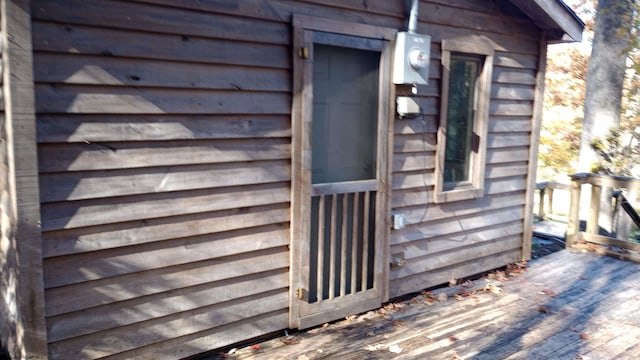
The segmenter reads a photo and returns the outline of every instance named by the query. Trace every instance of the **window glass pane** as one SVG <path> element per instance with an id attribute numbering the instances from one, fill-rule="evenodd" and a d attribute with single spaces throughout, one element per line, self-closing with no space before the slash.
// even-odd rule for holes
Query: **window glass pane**
<path id="1" fill-rule="evenodd" d="M 312 150 L 312 183 L 320 183 L 376 179 L 378 92 L 378 87 L 380 52 L 315 44 L 314 50 Z"/>
<path id="2" fill-rule="evenodd" d="M 449 86 L 447 110 L 447 130 L 444 171 L 444 183 L 455 183 L 471 181 L 472 167 L 472 151 L 473 151 L 476 85 L 481 65 L 482 58 L 452 54 L 450 61 Z"/>

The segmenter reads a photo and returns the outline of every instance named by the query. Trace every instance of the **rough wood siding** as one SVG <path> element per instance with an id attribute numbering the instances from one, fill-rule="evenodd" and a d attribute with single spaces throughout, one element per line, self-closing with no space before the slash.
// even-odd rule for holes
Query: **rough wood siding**
<path id="1" fill-rule="evenodd" d="M 391 234 L 391 255 L 406 261 L 403 267 L 390 273 L 390 296 L 397 296 L 489 270 L 519 260 L 522 251 L 524 212 L 538 50 L 539 34 L 534 25 L 520 16 L 519 12 L 504 2 L 438 1 L 437 14 L 451 14 L 445 18 L 427 14 L 436 24 L 426 25 L 426 32 L 433 35 L 431 74 L 430 84 L 419 88 L 420 104 L 426 114 L 420 119 L 396 120 L 395 127 L 392 209 L 407 216 L 408 226 L 401 230 L 393 230 Z M 496 45 L 488 130 L 485 182 L 485 195 L 482 199 L 437 204 L 433 203 L 433 184 L 440 83 L 440 41 L 466 32 L 486 36 Z"/>
<path id="2" fill-rule="evenodd" d="M 289 25 L 284 21 L 262 20 L 258 14 L 235 9 L 238 2 L 224 2 L 206 9 L 183 9 L 179 6 L 195 2 L 173 1 L 157 5 L 128 1 L 80 0 L 59 1 L 33 0 L 32 4 L 42 221 L 49 354 L 52 359 L 124 358 L 180 358 L 288 327 L 288 323 L 290 155 L 290 72 Z"/>
<path id="3" fill-rule="evenodd" d="M 44 300 L 39 205 L 35 115 L 32 63 L 32 43 L 28 0 L 0 0 L 1 29 L 0 34 L 1 63 L 0 132 L 0 317 L 1 358 L 7 356 L 17 359 L 46 359 L 46 340 L 44 316 Z"/>
<path id="4" fill-rule="evenodd" d="M 32 1 L 35 81 L 48 340 L 50 358 L 176 358 L 209 350 L 287 327 L 289 250 L 291 59 L 291 15 L 295 13 L 402 29 L 406 26 L 404 2 L 383 0 L 233 1 L 193 2 L 170 0 L 109 1 L 101 0 Z M 396 121 L 393 207 L 407 214 L 412 226 L 392 234 L 392 252 L 405 251 L 408 266 L 392 274 L 392 297 L 447 281 L 453 268 L 459 277 L 506 264 L 519 256 L 532 101 L 527 96 L 535 71 L 537 40 L 532 24 L 519 18 L 517 12 L 502 14 L 509 1 L 434 0 L 421 3 L 419 31 L 433 35 L 432 84 L 421 89 L 425 120 Z M 492 99 L 487 195 L 483 200 L 437 206 L 431 203 L 434 137 L 439 88 L 438 45 L 444 36 L 473 32 L 489 36 L 500 48 L 493 80 L 503 88 Z"/>

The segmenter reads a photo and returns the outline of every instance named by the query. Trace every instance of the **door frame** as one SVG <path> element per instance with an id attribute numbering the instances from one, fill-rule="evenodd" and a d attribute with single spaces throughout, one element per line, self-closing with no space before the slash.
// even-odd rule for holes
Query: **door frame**
<path id="1" fill-rule="evenodd" d="M 313 73 L 313 32 L 322 32 L 351 36 L 366 39 L 376 39 L 385 41 L 380 61 L 378 124 L 377 135 L 378 139 L 377 174 L 380 184 L 376 206 L 376 254 L 380 254 L 373 271 L 380 275 L 374 279 L 374 287 L 379 287 L 380 297 L 369 303 L 380 304 L 388 300 L 390 211 L 391 175 L 394 109 L 395 88 L 391 81 L 393 43 L 397 29 L 376 26 L 294 14 L 292 19 L 293 27 L 293 63 L 292 142 L 292 173 L 290 255 L 289 328 L 307 327 L 301 321 L 298 292 L 308 281 L 308 274 L 301 271 L 302 256 L 309 251 L 311 200 L 311 149 L 311 132 L 313 113 L 312 77 Z"/>

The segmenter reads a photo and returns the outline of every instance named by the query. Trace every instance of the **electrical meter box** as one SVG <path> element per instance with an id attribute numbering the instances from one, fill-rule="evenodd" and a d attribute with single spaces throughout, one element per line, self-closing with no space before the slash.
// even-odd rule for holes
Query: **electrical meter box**
<path id="1" fill-rule="evenodd" d="M 399 32 L 396 36 L 396 40 L 394 60 L 393 84 L 428 84 L 429 72 L 430 54 L 431 36 L 418 34 L 407 32 Z"/>

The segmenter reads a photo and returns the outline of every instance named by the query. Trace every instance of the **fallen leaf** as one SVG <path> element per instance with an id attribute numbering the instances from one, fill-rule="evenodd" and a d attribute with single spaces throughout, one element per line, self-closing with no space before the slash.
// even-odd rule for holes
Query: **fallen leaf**
<path id="1" fill-rule="evenodd" d="M 303 355 L 299 355 L 297 358 L 297 360 L 309 360 L 309 359 L 306 355 L 302 354 Z"/>
<path id="2" fill-rule="evenodd" d="M 393 320 L 392 323 L 393 326 L 401 326 L 405 325 L 405 322 L 398 320 Z"/>
<path id="3" fill-rule="evenodd" d="M 250 346 L 250 349 L 254 351 L 257 351 L 261 349 L 261 345 L 259 344 L 255 344 Z"/>
<path id="4" fill-rule="evenodd" d="M 449 280 L 449 286 L 451 287 L 455 287 L 457 284 L 458 280 L 452 278 L 452 279 Z"/>
<path id="5" fill-rule="evenodd" d="M 591 338 L 591 336 L 586 333 L 582 332 L 581 334 L 580 332 L 580 339 L 585 340 L 590 340 Z"/>
<path id="6" fill-rule="evenodd" d="M 229 355 L 230 355 L 234 354 L 237 350 L 237 348 L 233 348 L 231 349 L 226 353 Z"/>
<path id="7" fill-rule="evenodd" d="M 447 294 L 445 293 L 440 293 L 438 296 L 438 301 L 443 302 L 447 300 L 448 298 Z"/>
<path id="8" fill-rule="evenodd" d="M 459 339 L 454 336 L 450 336 L 448 339 L 450 340 L 448 341 L 455 342 L 459 340 Z"/>
<path id="9" fill-rule="evenodd" d="M 493 284 L 489 284 L 484 288 L 488 291 L 495 294 L 501 294 L 503 290 L 499 287 Z"/>
<path id="10" fill-rule="evenodd" d="M 543 313 L 547 313 L 547 314 L 551 313 L 551 310 L 546 307 L 542 305 L 541 304 L 538 308 L 538 311 Z"/>
<path id="11" fill-rule="evenodd" d="M 393 353 L 401 353 L 403 349 L 400 346 L 396 345 L 392 345 L 389 347 L 389 351 Z"/>
<path id="12" fill-rule="evenodd" d="M 472 288 L 474 286 L 473 282 L 472 282 L 468 280 L 466 281 L 462 284 L 460 285 L 463 287 L 468 288 Z"/>
<path id="13" fill-rule="evenodd" d="M 550 289 L 546 289 L 542 291 L 542 293 L 550 297 L 555 298 L 557 297 L 557 293 Z"/>
<path id="14" fill-rule="evenodd" d="M 357 319 L 357 315 L 348 315 L 347 317 L 346 315 L 346 320 L 351 321 L 353 321 Z"/>

